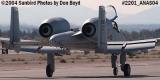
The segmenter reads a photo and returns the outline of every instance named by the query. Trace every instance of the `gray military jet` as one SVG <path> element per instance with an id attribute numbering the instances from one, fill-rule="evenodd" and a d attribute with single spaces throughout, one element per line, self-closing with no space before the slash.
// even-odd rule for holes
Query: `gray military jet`
<path id="1" fill-rule="evenodd" d="M 118 69 L 116 64 L 117 56 L 120 55 L 120 59 L 121 69 L 124 73 L 125 78 L 126 77 L 130 76 L 131 70 L 131 69 L 130 65 L 126 63 L 126 57 L 127 53 L 128 53 L 140 50 L 144 50 L 148 49 L 155 48 L 156 44 L 156 43 L 158 39 L 149 39 L 143 40 L 129 41 L 121 40 L 119 39 L 123 36 L 120 35 L 120 31 L 117 24 L 114 20 L 118 17 L 117 15 L 116 8 L 115 10 L 114 6 L 109 6 L 112 7 L 116 15 L 113 18 L 109 19 L 106 16 L 105 6 L 99 6 L 99 13 L 98 17 L 92 18 L 85 21 L 79 30 L 74 30 L 70 29 L 70 24 L 66 19 L 58 17 L 54 18 L 47 19 L 43 21 L 39 28 L 39 32 L 41 36 L 48 39 L 51 46 L 46 46 L 38 44 L 34 44 L 35 42 L 30 41 L 32 42 L 27 41 L 26 43 L 20 40 L 20 38 L 17 32 L 15 31 L 19 31 L 19 23 L 18 8 L 14 7 L 11 8 L 11 32 L 13 36 L 10 39 L 10 44 L 11 44 L 13 48 L 11 49 L 15 49 L 19 51 L 34 52 L 40 52 L 47 53 L 47 61 L 46 74 L 48 77 L 52 77 L 53 73 L 55 70 L 55 63 L 54 56 L 57 54 L 64 54 L 69 52 L 69 50 L 76 50 L 91 51 L 95 51 L 95 53 L 111 54 L 111 61 L 113 70 L 113 74 L 116 75 L 118 74 Z M 27 44 L 30 45 L 38 45 L 38 47 L 28 47 Z M 26 47 L 22 47 L 23 44 Z"/>

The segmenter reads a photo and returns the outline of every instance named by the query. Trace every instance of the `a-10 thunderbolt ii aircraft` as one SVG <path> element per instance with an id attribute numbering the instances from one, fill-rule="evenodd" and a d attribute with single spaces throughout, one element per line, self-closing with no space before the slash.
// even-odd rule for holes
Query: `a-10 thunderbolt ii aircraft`
<path id="1" fill-rule="evenodd" d="M 17 52 L 21 51 L 32 52 L 38 52 L 47 53 L 47 59 L 46 74 L 48 77 L 52 77 L 53 73 L 54 71 L 55 73 L 55 63 L 54 56 L 57 54 L 64 54 L 68 52 L 70 51 L 68 50 L 76 50 L 91 51 L 95 51 L 95 53 L 111 54 L 111 62 L 113 70 L 113 74 L 116 75 L 118 74 L 118 69 L 116 64 L 117 56 L 120 55 L 120 59 L 121 69 L 124 73 L 124 76 L 130 76 L 131 70 L 130 64 L 126 64 L 126 56 L 128 53 L 140 50 L 144 50 L 148 49 L 155 48 L 158 39 L 150 39 L 142 40 L 130 41 L 120 40 L 121 35 L 116 22 L 114 20 L 118 17 L 116 11 L 116 9 L 112 6 L 111 6 L 116 14 L 113 18 L 110 19 L 106 18 L 106 14 L 105 7 L 103 6 L 99 6 L 99 13 L 98 17 L 92 18 L 85 21 L 81 27 L 80 30 L 74 30 L 70 29 L 70 25 L 68 21 L 66 19 L 58 17 L 54 18 L 47 19 L 43 21 L 39 28 L 39 32 L 41 36 L 48 39 L 51 46 L 44 46 L 40 44 L 35 44 L 40 42 L 36 41 L 28 41 L 20 40 L 19 33 L 19 21 L 18 8 L 16 7 L 12 7 L 11 10 L 11 19 L 10 42 L 8 45 L 12 47 L 6 47 L 9 49 L 13 49 L 17 51 Z M 32 45 L 37 45 L 40 47 L 30 47 L 26 45 L 34 46 Z M 21 46 L 23 45 L 24 47 Z"/>

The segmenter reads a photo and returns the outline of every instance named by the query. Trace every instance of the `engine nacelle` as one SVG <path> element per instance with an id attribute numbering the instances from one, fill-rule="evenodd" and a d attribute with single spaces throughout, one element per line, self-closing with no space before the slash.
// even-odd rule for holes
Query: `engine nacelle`
<path id="1" fill-rule="evenodd" d="M 82 33 L 87 37 L 94 37 L 96 34 L 97 29 L 96 28 L 98 24 L 98 22 L 97 18 L 90 18 L 92 19 L 88 19 L 88 20 L 84 22 L 83 26 L 81 28 Z"/>
<path id="2" fill-rule="evenodd" d="M 92 40 L 96 40 L 98 35 L 98 18 L 91 18 L 89 19 L 84 22 L 82 28 L 81 26 L 81 30 L 84 35 L 85 36 L 89 38 L 92 38 Z M 107 35 L 108 35 L 112 34 L 113 30 L 116 30 L 114 29 L 113 28 L 112 21 L 109 21 L 107 18 L 106 20 L 107 31 Z M 116 24 L 115 23 L 115 25 L 116 25 Z"/>
<path id="3" fill-rule="evenodd" d="M 54 34 L 65 32 L 70 30 L 70 24 L 69 23 L 66 19 L 58 17 L 59 18 L 53 18 L 45 20 L 40 26 L 39 28 L 39 32 L 42 37 L 49 37 L 53 35 Z"/>

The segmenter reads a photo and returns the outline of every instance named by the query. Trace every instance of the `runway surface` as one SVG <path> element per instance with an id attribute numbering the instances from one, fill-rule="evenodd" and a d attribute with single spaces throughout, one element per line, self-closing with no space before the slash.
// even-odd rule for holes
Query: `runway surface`
<path id="1" fill-rule="evenodd" d="M 160 80 L 160 60 L 155 60 L 151 61 L 135 61 L 129 62 L 132 66 L 132 72 L 131 74 L 132 76 L 128 78 L 124 78 L 123 75 L 119 67 L 119 75 L 116 77 L 115 78 L 112 74 L 112 69 L 110 65 L 110 62 L 99 62 L 81 63 L 57 63 L 56 66 L 56 72 L 54 73 L 54 77 L 50 78 L 47 78 L 45 74 L 45 65 L 47 65 L 43 63 L 41 64 L 29 64 L 15 63 L 1 64 L 0 67 L 0 80 L 42 80 L 46 79 L 63 80 L 118 80 L 123 80 L 127 79 L 132 80 Z"/>

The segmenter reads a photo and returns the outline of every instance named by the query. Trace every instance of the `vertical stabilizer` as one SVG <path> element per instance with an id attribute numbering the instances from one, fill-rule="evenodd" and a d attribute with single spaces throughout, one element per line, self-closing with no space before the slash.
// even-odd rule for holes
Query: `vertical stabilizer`
<path id="1" fill-rule="evenodd" d="M 107 33 L 106 20 L 106 16 L 105 7 L 103 6 L 99 6 L 99 11 L 98 24 L 98 33 L 97 31 L 98 35 L 97 39 L 98 37 L 97 42 L 97 48 L 96 52 L 103 53 L 107 51 Z"/>
<path id="2" fill-rule="evenodd" d="M 18 50 L 20 47 L 20 46 L 14 44 L 20 42 L 20 35 L 19 22 L 19 15 L 18 8 L 16 7 L 11 7 L 11 17 L 10 30 L 10 48 L 15 49 L 17 52 Z"/>

